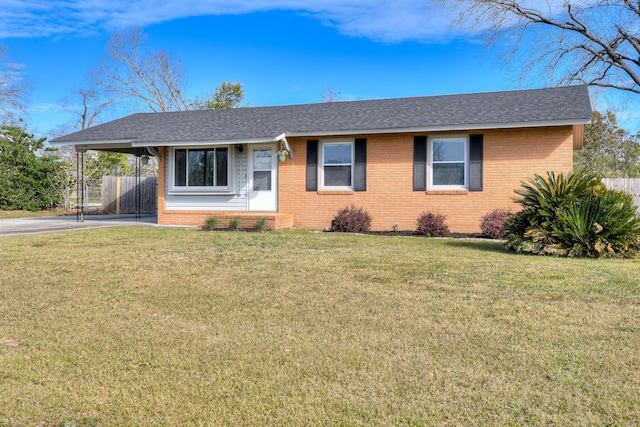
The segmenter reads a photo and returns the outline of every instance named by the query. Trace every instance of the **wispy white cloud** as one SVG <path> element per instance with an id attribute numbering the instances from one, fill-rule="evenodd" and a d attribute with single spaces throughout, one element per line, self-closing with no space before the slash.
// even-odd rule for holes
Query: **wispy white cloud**
<path id="1" fill-rule="evenodd" d="M 443 40 L 445 34 L 450 34 L 450 20 L 440 11 L 428 6 L 427 0 L 320 0 L 196 0 L 188 2 L 178 0 L 0 0 L 0 38 L 54 37 L 116 31 L 132 26 L 145 26 L 175 19 L 195 16 L 240 14 L 264 11 L 287 10 L 315 17 L 325 25 L 333 27 L 343 34 L 356 37 L 364 37 L 383 42 L 399 42 L 408 40 L 431 41 Z"/>
<path id="2" fill-rule="evenodd" d="M 38 103 L 40 104 L 35 104 L 30 106 L 29 108 L 29 112 L 32 113 L 36 113 L 56 111 L 65 111 L 62 105 L 61 104 L 53 103 Z"/>

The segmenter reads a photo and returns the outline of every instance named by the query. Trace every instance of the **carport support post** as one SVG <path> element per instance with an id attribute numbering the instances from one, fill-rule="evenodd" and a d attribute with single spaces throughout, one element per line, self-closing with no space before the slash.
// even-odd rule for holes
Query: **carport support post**
<path id="1" fill-rule="evenodd" d="M 76 166 L 77 172 L 76 204 L 77 222 L 84 222 L 84 156 L 85 150 L 76 150 L 77 160 L 77 168 Z"/>
<path id="2" fill-rule="evenodd" d="M 141 192 L 140 188 L 141 178 L 141 156 L 137 154 L 136 159 L 136 218 L 141 218 Z"/>

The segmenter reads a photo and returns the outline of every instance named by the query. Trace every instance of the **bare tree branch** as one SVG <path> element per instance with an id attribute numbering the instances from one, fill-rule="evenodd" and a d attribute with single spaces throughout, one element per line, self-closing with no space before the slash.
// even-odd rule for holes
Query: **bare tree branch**
<path id="1" fill-rule="evenodd" d="M 15 112 L 25 112 L 28 99 L 28 85 L 21 75 L 22 66 L 18 64 L 10 62 L 6 56 L 6 48 L 0 45 L 0 122 L 9 121 Z"/>
<path id="2" fill-rule="evenodd" d="M 526 6 L 523 0 L 431 0 L 444 5 L 453 6 L 458 16 L 457 24 L 473 25 L 477 29 L 488 24 L 487 41 L 491 44 L 509 34 L 517 35 L 511 50 L 512 55 L 518 52 L 526 53 L 525 72 L 529 74 L 537 72 L 541 75 L 554 75 L 557 84 L 570 84 L 577 83 L 610 88 L 640 94 L 640 2 L 629 0 L 602 0 L 590 2 L 575 0 L 565 0 L 562 4 L 548 0 L 546 8 L 533 9 Z"/>
<path id="3" fill-rule="evenodd" d="M 114 34 L 107 45 L 107 56 L 93 73 L 92 78 L 96 86 L 104 88 L 116 97 L 143 105 L 145 109 L 156 112 L 186 110 L 188 106 L 187 102 L 183 97 L 183 89 L 185 85 L 185 80 L 180 61 L 171 57 L 165 52 L 160 50 L 147 55 L 142 53 L 142 45 L 145 39 L 141 29 L 136 28 Z"/>
<path id="4" fill-rule="evenodd" d="M 73 120 L 69 127 L 74 131 L 79 130 L 83 130 L 98 124 L 101 120 L 101 116 L 109 107 L 113 105 L 115 101 L 113 97 L 108 97 L 98 89 L 94 88 L 83 88 L 74 92 L 62 101 L 62 108 L 74 116 Z"/>

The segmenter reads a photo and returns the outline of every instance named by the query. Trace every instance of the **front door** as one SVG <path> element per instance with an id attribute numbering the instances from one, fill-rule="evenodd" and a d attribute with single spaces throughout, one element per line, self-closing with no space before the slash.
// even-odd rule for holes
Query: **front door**
<path id="1" fill-rule="evenodd" d="M 249 145 L 250 149 L 249 174 L 249 211 L 277 211 L 277 164 L 276 147 L 274 143 L 269 145 Z"/>

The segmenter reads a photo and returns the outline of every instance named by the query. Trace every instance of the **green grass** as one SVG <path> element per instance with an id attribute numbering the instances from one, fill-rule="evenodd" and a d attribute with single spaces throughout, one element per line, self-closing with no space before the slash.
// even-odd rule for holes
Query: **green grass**
<path id="1" fill-rule="evenodd" d="M 76 211 L 57 210 L 53 210 L 35 211 L 25 211 L 21 210 L 13 211 L 8 211 L 0 210 L 0 219 L 23 218 L 41 217 L 60 216 L 68 215 Z"/>
<path id="2" fill-rule="evenodd" d="M 301 232 L 239 233 L 224 232 L 210 233 L 178 229 L 120 228 L 0 238 L 0 425 L 271 425 L 480 425 L 638 425 L 640 417 L 640 260 L 580 260 L 513 255 L 494 242 Z"/>

